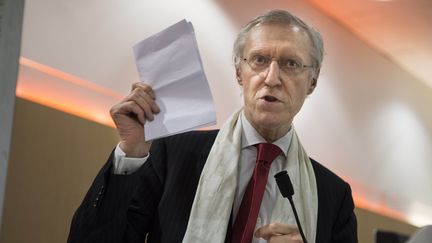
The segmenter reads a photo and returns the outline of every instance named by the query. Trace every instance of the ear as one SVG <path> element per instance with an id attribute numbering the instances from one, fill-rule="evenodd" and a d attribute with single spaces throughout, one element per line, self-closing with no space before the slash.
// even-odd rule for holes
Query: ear
<path id="1" fill-rule="evenodd" d="M 312 93 L 316 87 L 317 85 L 317 79 L 318 78 L 314 77 L 313 76 L 312 81 L 307 94 L 309 95 L 312 94 Z"/>
<path id="2" fill-rule="evenodd" d="M 239 85 L 241 86 L 243 85 L 241 77 L 241 72 L 239 68 L 236 68 L 236 78 Z"/>
<path id="3" fill-rule="evenodd" d="M 310 86 L 307 94 L 309 95 L 312 94 L 317 85 L 317 82 L 320 71 L 320 68 L 316 70 L 312 73 L 311 85 Z"/>

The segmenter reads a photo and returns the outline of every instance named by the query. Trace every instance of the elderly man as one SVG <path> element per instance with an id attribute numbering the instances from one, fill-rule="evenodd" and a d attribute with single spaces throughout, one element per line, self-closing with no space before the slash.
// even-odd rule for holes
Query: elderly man
<path id="1" fill-rule="evenodd" d="M 334 243 L 357 242 L 356 218 L 353 211 L 354 207 L 349 185 L 317 162 L 307 156 L 292 125 L 293 119 L 302 107 L 305 99 L 316 87 L 323 55 L 323 46 L 321 36 L 301 20 L 285 11 L 274 10 L 252 20 L 240 31 L 234 45 L 234 59 L 237 80 L 243 91 L 244 107 L 230 117 L 219 131 L 192 131 L 146 143 L 143 128 L 146 120 L 152 120 L 159 111 L 152 88 L 144 83 L 133 84 L 131 93 L 110 110 L 121 140 L 106 164 L 98 175 L 73 219 L 69 238 L 69 242 L 198 242 L 302 242 L 291 207 L 278 191 L 273 175 L 286 169 L 291 178 L 295 193 L 293 198 L 307 242 Z"/>

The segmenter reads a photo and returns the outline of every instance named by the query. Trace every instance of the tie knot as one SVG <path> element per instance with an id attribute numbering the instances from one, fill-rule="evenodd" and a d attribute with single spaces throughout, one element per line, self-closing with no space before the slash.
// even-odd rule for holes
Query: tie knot
<path id="1" fill-rule="evenodd" d="M 262 161 L 267 164 L 271 164 L 274 159 L 282 152 L 280 148 L 277 146 L 273 144 L 269 143 L 261 143 L 257 145 L 258 150 L 257 157 L 257 161 Z"/>

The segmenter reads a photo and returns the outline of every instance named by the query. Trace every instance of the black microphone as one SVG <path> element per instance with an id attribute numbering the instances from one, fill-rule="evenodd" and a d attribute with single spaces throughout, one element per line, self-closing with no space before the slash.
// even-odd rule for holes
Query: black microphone
<path id="1" fill-rule="evenodd" d="M 291 205 L 291 207 L 294 213 L 295 219 L 301 235 L 302 239 L 304 243 L 308 243 L 302 229 L 292 198 L 294 194 L 294 190 L 288 174 L 286 170 L 285 170 L 278 173 L 274 176 L 279 189 L 283 197 L 288 198 L 289 201 Z"/>

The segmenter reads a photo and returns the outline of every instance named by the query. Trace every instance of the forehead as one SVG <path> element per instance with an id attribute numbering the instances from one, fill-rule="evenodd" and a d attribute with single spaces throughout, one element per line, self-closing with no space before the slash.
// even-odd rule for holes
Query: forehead
<path id="1" fill-rule="evenodd" d="M 312 52 L 312 44 L 308 35 L 305 30 L 294 25 L 270 24 L 260 24 L 251 29 L 246 38 L 243 53 L 244 56 L 254 52 L 263 52 L 266 54 L 274 56 L 289 55 L 294 55 L 298 56 L 304 60 L 309 60 Z"/>

